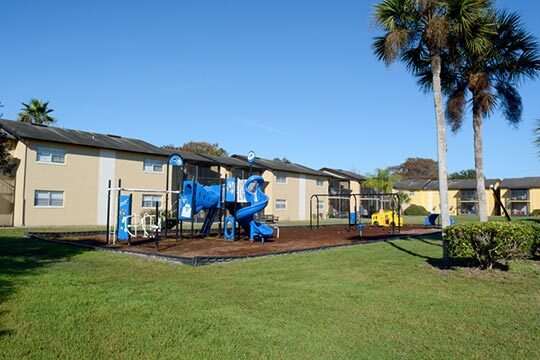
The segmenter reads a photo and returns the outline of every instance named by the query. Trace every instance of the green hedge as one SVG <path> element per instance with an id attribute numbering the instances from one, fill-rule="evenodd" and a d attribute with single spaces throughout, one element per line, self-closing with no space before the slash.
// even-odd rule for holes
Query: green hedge
<path id="1" fill-rule="evenodd" d="M 422 216 L 428 215 L 429 212 L 422 206 L 414 204 L 411 204 L 408 208 L 404 210 L 404 215 L 414 215 L 418 216 L 419 215 L 424 215 Z"/>
<path id="2" fill-rule="evenodd" d="M 534 209 L 531 213 L 532 216 L 540 216 L 540 209 Z"/>
<path id="3" fill-rule="evenodd" d="M 495 222 L 473 223 L 454 225 L 449 227 L 444 230 L 445 238 L 447 242 L 448 255 L 452 258 L 472 258 L 483 268 L 492 268 L 495 263 L 503 261 L 505 262 L 512 259 L 521 259 L 540 256 L 540 224 L 533 222 L 524 222 Z"/>

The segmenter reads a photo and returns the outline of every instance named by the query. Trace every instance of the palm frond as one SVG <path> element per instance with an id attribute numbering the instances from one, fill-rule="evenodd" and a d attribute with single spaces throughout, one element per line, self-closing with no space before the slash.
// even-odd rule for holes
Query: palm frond
<path id="1" fill-rule="evenodd" d="M 497 93 L 498 107 L 502 110 L 505 117 L 508 122 L 512 125 L 517 126 L 521 122 L 523 109 L 521 96 L 516 88 L 510 83 L 501 81 L 494 86 Z"/>

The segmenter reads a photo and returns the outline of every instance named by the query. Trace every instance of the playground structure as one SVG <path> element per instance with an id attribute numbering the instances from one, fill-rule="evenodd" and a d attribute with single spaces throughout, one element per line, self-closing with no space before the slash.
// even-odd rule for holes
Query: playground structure
<path id="1" fill-rule="evenodd" d="M 118 241 L 124 241 L 130 244 L 132 238 L 137 238 L 142 232 L 142 237 L 155 239 L 157 248 L 160 236 L 166 238 L 173 229 L 177 241 L 184 237 L 184 223 L 189 222 L 191 226 L 191 239 L 197 235 L 194 226 L 197 216 L 204 215 L 204 220 L 201 229 L 197 231 L 199 236 L 203 237 L 208 236 L 217 220 L 218 224 L 217 235 L 230 240 L 236 240 L 240 238 L 240 227 L 251 241 L 258 240 L 262 242 L 273 236 L 275 229 L 279 235 L 279 229 L 267 225 L 256 220 L 256 214 L 263 211 L 268 204 L 268 198 L 262 190 L 263 178 L 259 175 L 252 175 L 247 179 L 233 178 L 217 179 L 218 184 L 212 185 L 202 185 L 195 176 L 188 180 L 184 180 L 183 161 L 179 155 L 173 154 L 170 158 L 168 165 L 180 168 L 179 190 L 169 190 L 169 180 L 165 190 L 141 189 L 122 187 L 122 180 L 118 181 L 118 187 L 113 187 L 109 179 L 107 206 L 107 225 L 106 242 L 114 244 Z M 132 212 L 132 197 L 134 193 L 150 193 L 165 194 L 165 205 L 163 210 L 156 201 L 154 213 L 147 211 L 141 215 Z M 116 209 L 111 209 L 112 199 L 116 199 Z M 171 197 L 173 210 L 169 212 L 169 197 Z M 167 166 L 167 180 L 169 177 L 169 166 Z"/>
<path id="2" fill-rule="evenodd" d="M 318 204 L 322 201 L 319 199 L 338 200 L 346 203 L 347 221 L 348 228 L 355 227 L 362 223 L 362 218 L 366 218 L 371 219 L 371 216 L 385 210 L 391 214 L 388 223 L 393 233 L 400 233 L 403 222 L 401 215 L 401 204 L 398 194 L 392 193 L 362 193 L 352 194 L 315 194 L 310 197 L 310 229 L 314 228 L 319 229 L 320 225 L 321 213 Z"/>

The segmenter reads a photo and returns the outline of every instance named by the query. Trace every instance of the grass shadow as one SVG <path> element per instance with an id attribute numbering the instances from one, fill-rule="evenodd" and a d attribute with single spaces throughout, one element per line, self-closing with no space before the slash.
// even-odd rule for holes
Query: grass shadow
<path id="1" fill-rule="evenodd" d="M 48 243 L 43 241 L 25 238 L 18 236 L 0 236 L 0 304 L 4 302 L 12 295 L 16 292 L 18 286 L 25 282 L 25 276 L 38 274 L 41 269 L 53 263 L 67 260 L 83 252 L 89 251 L 89 249 L 79 247 Z M 0 338 L 10 334 L 12 330 L 4 329 L 0 329 Z M 4 316 L 6 312 L 0 313 L 0 319 Z"/>
<path id="2" fill-rule="evenodd" d="M 446 261 L 442 258 L 442 248 L 441 251 L 441 257 L 435 257 L 422 254 L 403 247 L 392 241 L 389 241 L 385 243 L 396 249 L 409 255 L 423 259 L 430 265 L 441 270 L 447 270 L 455 268 L 479 268 L 479 264 L 472 258 L 453 258 Z M 437 235 L 426 237 L 417 237 L 413 240 L 418 240 L 426 244 L 436 246 L 442 247 L 442 244 L 438 244 L 437 242 L 443 239 L 440 237 L 436 238 Z M 500 263 L 496 263 L 492 268 L 502 271 L 508 271 L 510 267 L 506 264 Z"/>

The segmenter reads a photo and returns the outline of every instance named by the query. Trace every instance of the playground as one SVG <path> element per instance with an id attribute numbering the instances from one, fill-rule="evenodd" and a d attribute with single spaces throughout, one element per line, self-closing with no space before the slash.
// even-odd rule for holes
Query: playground
<path id="1" fill-rule="evenodd" d="M 251 242 L 247 236 L 235 241 L 231 241 L 215 236 L 189 238 L 185 237 L 178 241 L 173 237 L 158 239 L 138 237 L 132 238 L 130 243 L 120 241 L 113 244 L 107 244 L 105 235 L 71 235 L 67 233 L 54 237 L 55 240 L 68 241 L 72 243 L 103 248 L 170 256 L 187 257 L 233 257 L 258 256 L 321 249 L 341 246 L 370 243 L 394 238 L 419 236 L 439 232 L 437 228 L 415 225 L 402 227 L 400 234 L 393 233 L 389 227 L 380 227 L 366 226 L 361 237 L 356 228 L 344 226 L 328 226 L 313 230 L 308 227 L 282 227 L 279 238 L 271 238 L 264 242 Z"/>

